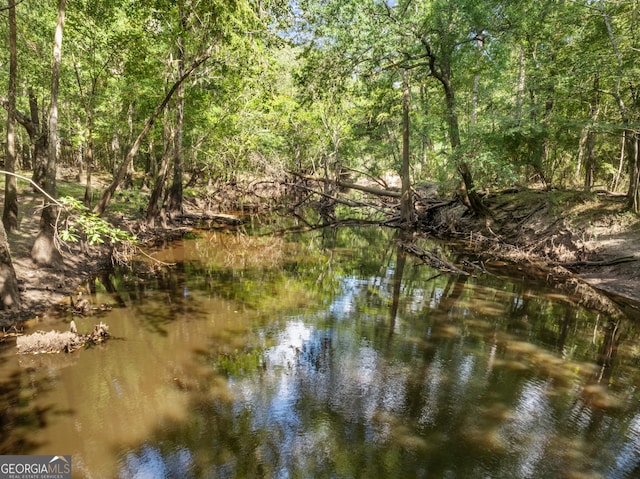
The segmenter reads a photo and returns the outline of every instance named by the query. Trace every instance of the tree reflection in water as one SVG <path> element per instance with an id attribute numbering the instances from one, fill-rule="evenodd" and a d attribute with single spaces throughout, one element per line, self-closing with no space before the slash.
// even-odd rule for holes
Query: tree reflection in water
<path id="1" fill-rule="evenodd" d="M 638 477 L 640 433 L 637 355 L 638 327 L 623 317 L 612 318 L 580 307 L 543 284 L 495 275 L 465 276 L 442 274 L 405 257 L 393 237 L 381 237 L 380 230 L 342 230 L 323 238 L 321 232 L 273 240 L 211 236 L 183 243 L 185 250 L 166 252 L 164 260 L 178 261 L 178 267 L 157 277 L 111 277 L 105 292 L 127 305 L 103 318 L 127 340 L 110 343 L 103 352 L 85 355 L 81 364 L 64 370 L 73 417 L 61 427 L 72 436 L 81 424 L 75 458 L 95 477 L 113 477 L 116 468 L 120 477 L 282 477 L 347 478 L 448 477 L 537 478 L 560 477 Z M 82 384 L 83 368 L 101 369 L 97 380 Z M 98 411 L 101 418 L 118 411 L 100 428 L 89 420 Z M 99 454 L 110 467 L 94 465 Z"/>
<path id="2" fill-rule="evenodd" d="M 197 434 L 192 432 L 191 469 L 197 477 L 560 477 L 567 474 L 588 477 L 632 477 L 637 471 L 637 413 L 629 402 L 610 409 L 606 404 L 594 405 L 585 393 L 592 382 L 602 384 L 610 398 L 622 391 L 608 391 L 606 385 L 615 381 L 615 353 L 620 341 L 617 319 L 597 334 L 601 343 L 595 354 L 590 341 L 599 316 L 566 303 L 547 300 L 541 286 L 524 282 L 505 282 L 496 278 L 440 275 L 426 268 L 406 268 L 406 255 L 398 247 L 395 257 L 382 253 L 378 273 L 364 277 L 358 265 L 350 269 L 332 252 L 327 266 L 340 278 L 341 286 L 324 301 L 325 307 L 285 313 L 282 327 L 261 329 L 259 333 L 269 337 L 273 345 L 264 349 L 260 368 L 252 371 L 216 370 L 228 377 L 235 398 L 229 405 L 204 399 L 192 407 L 199 417 Z M 189 426 L 180 425 L 177 430 L 153 441 L 167 459 L 184 443 Z M 625 394 L 635 394 L 631 383 L 619 385 Z M 340 249 L 340 238 L 332 237 L 331 244 Z M 349 251 L 346 261 L 356 264 Z M 145 456 L 144 447 L 134 458 Z M 215 354 L 205 361 L 216 363 Z M 203 454 L 202 443 L 209 445 Z"/>

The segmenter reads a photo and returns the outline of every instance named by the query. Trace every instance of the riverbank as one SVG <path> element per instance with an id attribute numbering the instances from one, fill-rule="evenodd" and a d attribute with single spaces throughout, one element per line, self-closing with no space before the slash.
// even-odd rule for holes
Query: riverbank
<path id="1" fill-rule="evenodd" d="M 603 191 L 588 193 L 566 190 L 545 191 L 536 189 L 520 189 L 483 195 L 483 200 L 491 212 L 490 218 L 479 220 L 467 214 L 464 206 L 452 204 L 432 213 L 429 219 L 436 235 L 451 239 L 458 239 L 475 252 L 489 258 L 497 258 L 525 266 L 543 275 L 553 275 L 570 279 L 573 283 L 587 285 L 621 305 L 640 311 L 640 223 L 639 218 L 626 210 L 626 196 Z"/>
<path id="2" fill-rule="evenodd" d="M 522 189 L 484 195 L 483 200 L 492 213 L 488 219 L 480 221 L 468 214 L 461 204 L 453 202 L 422 217 L 426 231 L 448 241 L 455 240 L 471 250 L 487 258 L 506 260 L 522 266 L 527 272 L 569 279 L 575 284 L 585 285 L 633 308 L 640 304 L 640 220 L 625 210 L 625 196 L 603 192 L 587 194 L 574 191 L 547 191 Z M 112 267 L 111 249 L 107 246 L 94 246 L 84 249 L 78 244 L 65 245 L 62 251 L 65 265 L 62 270 L 35 267 L 30 258 L 30 250 L 38 228 L 40 200 L 32 195 L 22 195 L 20 232 L 8 235 L 14 266 L 19 283 L 22 304 L 19 311 L 0 312 L 0 328 L 6 329 L 24 320 L 43 315 L 68 302 L 80 286 L 101 270 Z M 156 235 L 176 236 L 174 230 L 157 230 Z M 121 215 L 111 217 L 112 221 L 123 223 Z"/>

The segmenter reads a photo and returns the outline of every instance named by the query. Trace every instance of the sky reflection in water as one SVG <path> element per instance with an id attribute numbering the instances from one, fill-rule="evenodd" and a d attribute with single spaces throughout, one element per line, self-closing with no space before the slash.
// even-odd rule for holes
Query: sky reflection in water
<path id="1" fill-rule="evenodd" d="M 236 240 L 216 234 L 158 254 L 161 260 L 180 260 L 179 267 L 160 278 L 117 278 L 119 299 L 128 306 L 101 317 L 125 341 L 111 342 L 99 351 L 84 351 L 77 365 L 54 370 L 55 392 L 41 393 L 42 400 L 70 409 L 69 415 L 49 418 L 38 454 L 53 448 L 45 439 L 72 429 L 65 443 L 87 477 L 113 477 L 116 467 L 120 477 L 269 477 L 355 477 L 630 478 L 640 475 L 640 410 L 637 389 L 638 328 L 629 320 L 609 317 L 577 307 L 569 298 L 548 299 L 553 292 L 542 285 L 490 275 L 467 278 L 441 274 L 404 258 L 391 237 L 344 229 L 328 242 L 319 233 L 293 240 Z M 105 380 L 63 396 L 58 390 L 80 381 L 87 368 L 102 368 Z M 96 427 L 89 419 L 97 407 L 108 427 Z M 109 296 L 98 287 L 97 301 Z"/>

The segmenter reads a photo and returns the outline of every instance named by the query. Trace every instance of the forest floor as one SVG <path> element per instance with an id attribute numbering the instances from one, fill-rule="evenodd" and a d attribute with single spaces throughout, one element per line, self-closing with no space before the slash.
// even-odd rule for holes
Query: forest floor
<path id="1" fill-rule="evenodd" d="M 431 233 L 448 240 L 455 239 L 484 258 L 506 260 L 534 274 L 570 278 L 575 283 L 588 286 L 627 307 L 640 312 L 640 219 L 625 210 L 625 197 L 605 192 L 588 194 L 574 191 L 524 189 L 485 195 L 484 201 L 491 211 L 490 219 L 480 221 L 468 215 L 464 206 L 452 201 L 447 207 L 427 211 L 426 218 Z M 20 193 L 20 231 L 9 235 L 9 243 L 20 290 L 22 304 L 20 310 L 0 312 L 0 331 L 30 318 L 45 317 L 50 312 L 68 304 L 79 288 L 100 270 L 111 267 L 111 255 L 109 247 L 91 247 L 85 252 L 78 244 L 66 245 L 62 252 L 65 262 L 64 269 L 36 268 L 30 258 L 30 250 L 37 232 L 41 199 L 32 193 Z M 115 206 L 108 219 L 126 229 L 123 216 Z M 131 201 L 125 193 L 112 201 Z M 167 237 L 176 232 L 165 230 Z"/>
<path id="2" fill-rule="evenodd" d="M 65 302 L 69 305 L 69 300 L 81 284 L 87 281 L 99 271 L 111 266 L 111 247 L 95 246 L 83 249 L 80 244 L 67 244 L 61 250 L 64 261 L 64 268 L 60 269 L 37 267 L 31 259 L 30 253 L 39 228 L 40 210 L 42 206 L 42 198 L 26 188 L 20 190 L 19 201 L 19 231 L 8 234 L 11 255 L 19 286 L 21 304 L 19 310 L 0 311 L 0 330 L 5 330 L 23 321 L 44 315 L 59 308 Z"/>

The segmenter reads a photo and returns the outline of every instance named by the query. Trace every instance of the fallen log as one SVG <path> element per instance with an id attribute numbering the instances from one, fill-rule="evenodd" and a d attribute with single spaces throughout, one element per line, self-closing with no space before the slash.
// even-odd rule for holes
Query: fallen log
<path id="1" fill-rule="evenodd" d="M 211 221 L 216 221 L 216 222 L 228 225 L 235 226 L 243 224 L 245 222 L 240 218 L 234 215 L 219 213 L 210 213 L 196 214 L 186 213 L 177 216 L 175 219 L 183 222 L 188 221 L 194 222 Z"/>
<path id="2" fill-rule="evenodd" d="M 343 188 L 352 189 L 372 194 L 376 196 L 382 196 L 396 198 L 401 198 L 401 191 L 388 190 L 346 182 L 339 180 L 332 180 L 324 178 L 292 172 L 290 173 L 305 180 L 326 183 L 334 184 Z"/>
<path id="3" fill-rule="evenodd" d="M 16 344 L 19 354 L 38 354 L 49 353 L 72 352 L 82 347 L 98 344 L 106 341 L 109 337 L 108 326 L 102 322 L 96 325 L 91 333 L 83 335 L 76 332 L 75 328 L 75 324 L 72 320 L 71 326 L 71 330 L 66 332 L 52 331 L 47 332 L 41 331 L 37 331 L 31 334 L 20 336 L 16 338 Z"/>
<path id="4" fill-rule="evenodd" d="M 302 185 L 296 185 L 296 187 L 303 190 L 323 197 L 331 201 L 348 206 L 353 207 L 362 207 L 371 208 L 380 212 L 384 214 L 389 214 L 388 210 L 381 208 L 377 205 L 371 203 L 360 201 L 356 201 L 338 198 L 338 197 L 324 193 Z"/>

